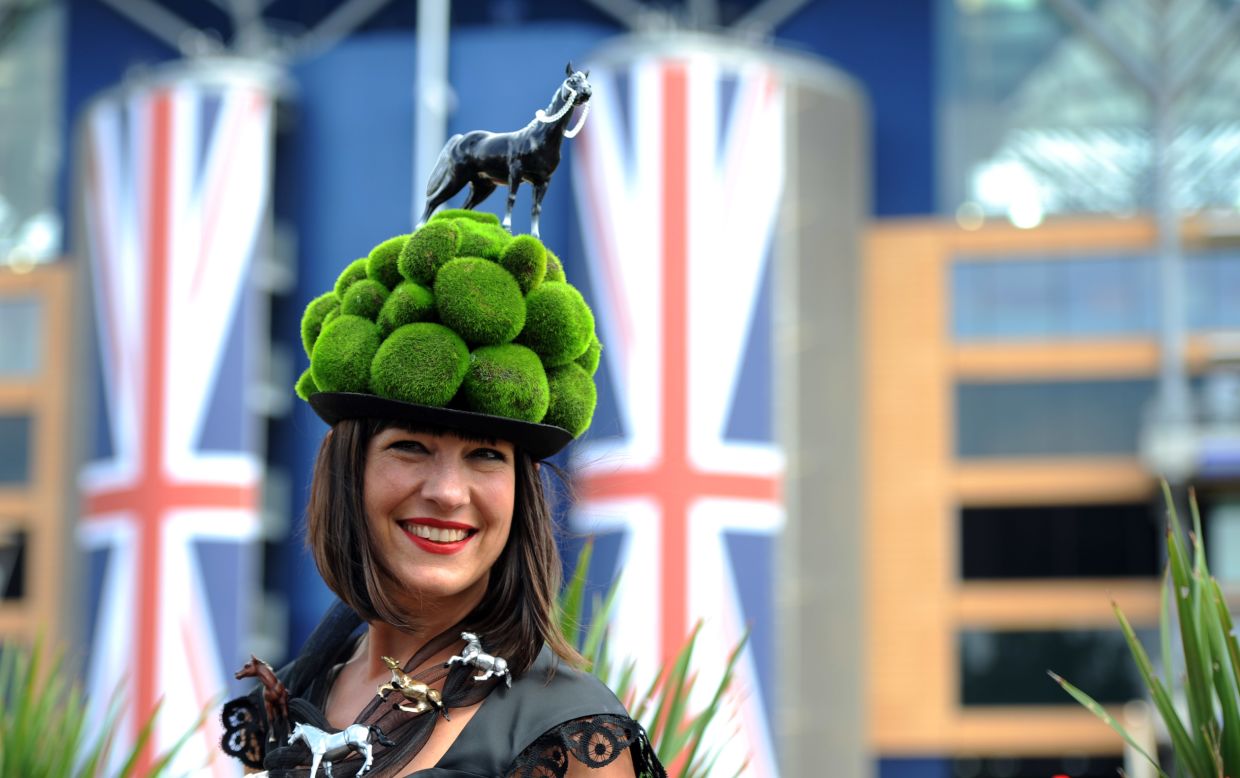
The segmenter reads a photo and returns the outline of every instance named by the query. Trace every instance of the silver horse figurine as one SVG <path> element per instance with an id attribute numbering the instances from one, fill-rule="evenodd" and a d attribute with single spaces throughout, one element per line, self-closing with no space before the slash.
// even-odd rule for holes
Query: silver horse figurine
<path id="1" fill-rule="evenodd" d="M 474 680 L 483 681 L 495 676 L 502 676 L 510 689 L 512 682 L 512 678 L 505 659 L 485 653 L 482 649 L 480 639 L 476 634 L 469 632 L 462 632 L 461 637 L 467 641 L 467 645 L 460 656 L 452 656 L 444 666 L 449 667 L 458 662 L 476 667 L 484 673 L 474 676 Z"/>
<path id="2" fill-rule="evenodd" d="M 306 744 L 312 755 L 312 765 L 310 778 L 315 778 L 320 762 L 324 764 L 328 778 L 332 777 L 332 762 L 346 756 L 351 752 L 358 752 L 364 755 L 364 764 L 356 774 L 360 776 L 368 771 L 373 761 L 372 747 L 368 738 L 373 734 L 378 742 L 389 747 L 397 745 L 385 736 L 378 727 L 358 724 L 351 725 L 336 733 L 329 733 L 304 723 L 297 723 L 288 739 L 290 745 L 299 738 Z"/>

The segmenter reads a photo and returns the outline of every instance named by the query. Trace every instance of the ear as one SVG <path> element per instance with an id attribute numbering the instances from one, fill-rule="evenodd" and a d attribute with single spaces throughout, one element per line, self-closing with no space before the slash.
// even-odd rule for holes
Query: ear
<path id="1" fill-rule="evenodd" d="M 537 473 L 538 472 L 540 471 L 541 464 L 541 461 L 535 461 L 534 463 L 534 467 Z"/>
<path id="2" fill-rule="evenodd" d="M 574 70 L 571 61 L 569 61 L 566 66 L 565 73 L 567 76 L 571 76 L 574 72 Z"/>

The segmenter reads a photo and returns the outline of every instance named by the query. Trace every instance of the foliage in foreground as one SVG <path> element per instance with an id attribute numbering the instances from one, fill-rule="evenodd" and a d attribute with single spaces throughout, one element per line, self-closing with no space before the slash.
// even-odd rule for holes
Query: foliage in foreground
<path id="1" fill-rule="evenodd" d="M 1218 582 L 1208 571 L 1200 518 L 1195 495 L 1190 495 L 1193 527 L 1186 540 L 1167 483 L 1162 484 L 1168 511 L 1167 548 L 1169 560 L 1164 580 L 1160 630 L 1164 675 L 1160 677 L 1121 609 L 1113 603 L 1113 608 L 1142 678 L 1170 736 L 1178 773 L 1193 778 L 1217 778 L 1240 775 L 1240 649 L 1232 619 Z M 1146 753 L 1131 735 L 1094 699 L 1052 672 L 1051 676 L 1076 700 L 1097 715 L 1155 767 L 1162 778 L 1168 778 L 1155 754 Z M 1170 600 L 1175 601 L 1175 613 L 1185 666 L 1183 675 L 1173 672 L 1171 646 L 1175 627 L 1171 625 Z M 1187 706 L 1187 719 L 1182 719 L 1173 702 L 1180 687 Z"/>
<path id="2" fill-rule="evenodd" d="M 582 630 L 586 585 L 593 544 L 588 541 L 579 554 L 573 576 L 559 597 L 559 622 L 566 640 L 578 647 L 594 674 L 610 687 L 629 709 L 630 713 L 647 731 L 656 754 L 671 773 L 679 767 L 677 778 L 704 778 L 711 775 L 719 753 L 703 748 L 711 727 L 722 723 L 723 698 L 733 679 L 735 667 L 749 635 L 730 651 L 724 673 L 713 688 L 710 704 L 695 714 L 688 705 L 697 676 L 691 664 L 701 624 L 696 625 L 670 665 L 641 694 L 634 682 L 635 661 L 631 660 L 616 661 L 611 655 L 608 643 L 608 623 L 613 610 L 616 585 L 612 586 L 605 596 L 595 599 L 590 626 Z"/>
<path id="3" fill-rule="evenodd" d="M 116 736 L 121 723 L 122 696 L 119 689 L 113 694 L 102 726 L 93 737 L 87 726 L 87 701 L 74 672 L 58 648 L 47 660 L 39 640 L 32 648 L 15 644 L 0 645 L 0 778 L 93 778 L 104 775 L 112 756 Z M 139 756 L 151 737 L 158 709 L 143 724 L 117 775 L 122 778 L 136 775 Z M 194 726 L 166 753 L 157 757 L 146 775 L 155 776 L 165 774 L 172 759 L 198 727 Z"/>

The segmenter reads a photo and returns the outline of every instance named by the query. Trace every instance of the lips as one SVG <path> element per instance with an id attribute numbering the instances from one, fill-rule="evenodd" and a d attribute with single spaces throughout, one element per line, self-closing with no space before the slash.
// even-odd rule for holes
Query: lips
<path id="1" fill-rule="evenodd" d="M 420 548 L 431 553 L 440 554 L 453 554 L 463 549 L 477 532 L 476 528 L 461 523 L 428 518 L 419 518 L 400 522 L 400 527 L 411 541 Z"/>

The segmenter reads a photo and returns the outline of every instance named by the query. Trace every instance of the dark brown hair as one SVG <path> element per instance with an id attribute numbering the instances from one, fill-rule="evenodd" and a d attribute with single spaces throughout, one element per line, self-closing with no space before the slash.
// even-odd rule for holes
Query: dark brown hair
<path id="1" fill-rule="evenodd" d="M 563 638 L 556 620 L 556 600 L 562 577 L 561 561 L 555 541 L 553 521 L 540 468 L 520 447 L 516 447 L 514 512 L 508 541 L 493 567 L 483 599 L 462 625 L 487 637 L 486 651 L 505 658 L 516 674 L 528 670 L 545 642 L 562 659 L 578 667 L 584 663 L 579 653 Z M 374 436 L 392 424 L 376 420 L 342 420 L 324 438 L 317 457 L 307 511 L 307 541 L 319 571 L 329 588 L 365 620 L 380 620 L 406 630 L 412 625 L 410 614 L 402 613 L 388 594 L 395 578 L 384 568 L 371 542 L 365 511 L 363 486 L 368 445 Z M 457 434 L 450 431 L 419 428 L 418 432 Z"/>

